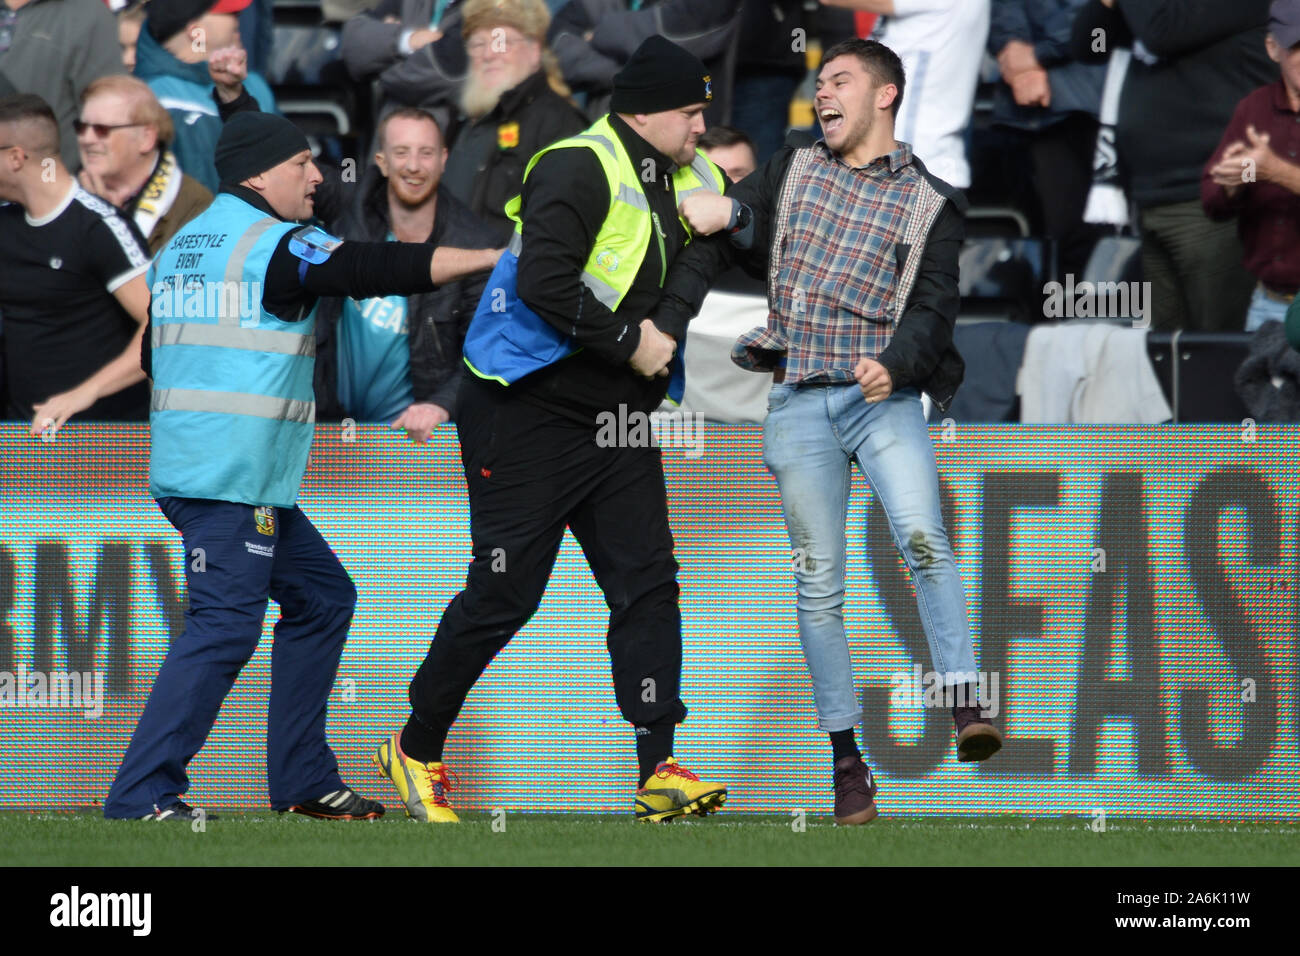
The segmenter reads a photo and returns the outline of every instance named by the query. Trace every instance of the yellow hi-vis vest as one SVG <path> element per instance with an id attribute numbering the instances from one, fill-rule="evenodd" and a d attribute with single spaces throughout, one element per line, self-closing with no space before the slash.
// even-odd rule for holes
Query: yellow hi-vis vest
<path id="1" fill-rule="evenodd" d="M 659 285 L 667 278 L 664 233 L 645 195 L 641 176 L 606 116 L 582 133 L 555 143 L 534 154 L 525 169 L 525 180 L 542 156 L 551 150 L 578 147 L 590 149 L 601 163 L 610 190 L 610 205 L 580 279 L 611 312 L 617 310 L 640 269 L 651 241 L 658 241 L 663 268 Z M 578 351 L 577 344 L 518 300 L 516 285 L 518 255 L 522 248 L 521 196 L 509 200 L 504 211 L 516 223 L 508 251 L 502 257 L 487 284 L 465 340 L 464 362 L 476 375 L 508 385 L 530 373 Z M 725 181 L 720 170 L 698 151 L 691 164 L 678 169 L 672 177 L 677 203 L 690 193 L 706 190 L 721 195 Z M 670 372 L 669 398 L 679 402 L 685 382 L 679 348 Z M 688 224 L 682 220 L 689 241 L 693 234 Z"/>

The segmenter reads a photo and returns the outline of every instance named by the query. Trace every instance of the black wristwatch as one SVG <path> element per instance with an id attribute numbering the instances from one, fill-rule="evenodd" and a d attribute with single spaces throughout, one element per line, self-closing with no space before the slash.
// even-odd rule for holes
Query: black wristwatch
<path id="1" fill-rule="evenodd" d="M 735 218 L 734 224 L 728 233 L 734 235 L 746 229 L 752 220 L 752 210 L 746 205 L 733 199 L 738 208 Z"/>

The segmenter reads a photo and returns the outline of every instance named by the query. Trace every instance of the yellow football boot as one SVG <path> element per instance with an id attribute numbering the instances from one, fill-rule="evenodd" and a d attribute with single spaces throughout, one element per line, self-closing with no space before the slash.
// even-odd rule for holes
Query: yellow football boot
<path id="1" fill-rule="evenodd" d="M 453 788 L 452 777 L 442 762 L 421 763 L 408 757 L 400 750 L 399 734 L 395 734 L 380 745 L 372 760 L 382 774 L 394 784 L 404 804 L 408 817 L 421 822 L 440 823 L 458 823 L 459 819 L 445 796 Z"/>
<path id="2" fill-rule="evenodd" d="M 720 784 L 704 781 L 678 764 L 672 756 L 658 765 L 653 775 L 635 795 L 635 815 L 639 822 L 665 822 L 689 812 L 703 817 L 720 809 L 727 796 L 726 787 Z"/>

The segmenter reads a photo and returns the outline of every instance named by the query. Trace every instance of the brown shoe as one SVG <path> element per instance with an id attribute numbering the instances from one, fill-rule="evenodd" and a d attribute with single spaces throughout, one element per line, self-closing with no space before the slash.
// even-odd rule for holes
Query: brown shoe
<path id="1" fill-rule="evenodd" d="M 957 753 L 959 762 L 976 762 L 986 760 L 1002 748 L 1003 742 L 1002 735 L 987 718 L 981 717 L 979 705 L 973 706 L 956 706 L 952 710 L 957 730 Z"/>
<path id="2" fill-rule="evenodd" d="M 834 819 L 838 825 L 856 825 L 868 823 L 876 817 L 877 811 L 874 800 L 877 788 L 871 772 L 859 755 L 837 759 L 834 768 Z"/>

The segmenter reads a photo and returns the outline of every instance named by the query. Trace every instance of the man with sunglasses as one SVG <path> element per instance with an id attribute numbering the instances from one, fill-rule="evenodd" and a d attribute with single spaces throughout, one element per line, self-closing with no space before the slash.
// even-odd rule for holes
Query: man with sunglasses
<path id="1" fill-rule="evenodd" d="M 170 116 L 144 81 L 132 76 L 116 75 L 96 79 L 82 94 L 81 118 L 74 123 L 81 159 L 78 181 L 85 189 L 108 201 L 129 215 L 146 238 L 149 255 L 155 255 L 183 225 L 203 211 L 213 200 L 212 192 L 183 171 L 171 147 L 175 129 Z"/>
<path id="2" fill-rule="evenodd" d="M 12 203 L 0 211 L 0 304 L 9 417 L 30 420 L 32 433 L 50 437 L 73 415 L 84 413 L 91 420 L 144 420 L 148 411 L 148 392 L 139 363 L 142 331 L 148 315 L 149 293 L 144 274 L 150 261 L 145 242 L 136 226 L 114 206 L 82 189 L 60 159 L 59 130 L 54 112 L 44 100 L 30 93 L 0 99 L 0 199 Z"/>

